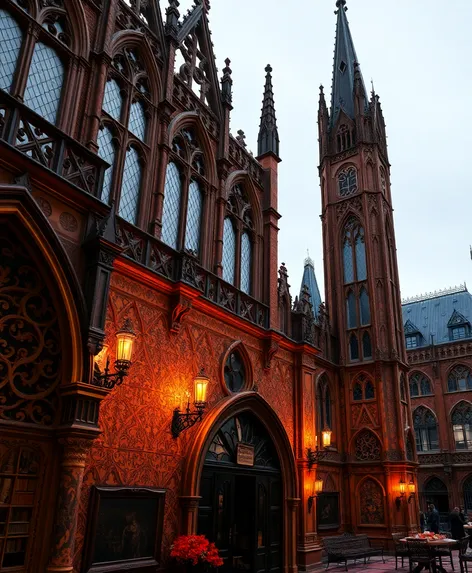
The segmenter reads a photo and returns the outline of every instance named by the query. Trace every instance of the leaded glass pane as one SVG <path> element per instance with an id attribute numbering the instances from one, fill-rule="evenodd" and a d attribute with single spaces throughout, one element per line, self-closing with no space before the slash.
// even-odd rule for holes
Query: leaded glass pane
<path id="1" fill-rule="evenodd" d="M 411 397 L 415 397 L 419 396 L 419 392 L 418 385 L 416 381 L 410 380 L 410 395 Z"/>
<path id="2" fill-rule="evenodd" d="M 363 358 L 366 359 L 372 358 L 372 351 L 371 340 L 370 335 L 366 332 L 364 332 L 363 337 Z"/>
<path id="3" fill-rule="evenodd" d="M 64 67 L 59 57 L 54 49 L 42 43 L 37 43 L 35 47 L 30 68 L 26 87 L 24 95 L 24 103 L 34 111 L 51 123 L 55 123 L 57 115 L 61 94 L 64 72 Z"/>
<path id="4" fill-rule="evenodd" d="M 181 196 L 181 182 L 180 173 L 175 163 L 169 163 L 167 167 L 166 174 L 162 222 L 162 231 L 161 240 L 176 250 L 177 247 Z"/>
<path id="5" fill-rule="evenodd" d="M 129 130 L 141 140 L 144 141 L 145 139 L 146 125 L 146 119 L 145 115 L 144 108 L 141 102 L 137 101 L 131 105 L 129 121 Z"/>
<path id="6" fill-rule="evenodd" d="M 116 120 L 120 121 L 121 119 L 122 97 L 120 91 L 120 87 L 118 83 L 115 79 L 111 79 L 105 83 L 105 89 L 102 107 L 103 110 Z"/>
<path id="7" fill-rule="evenodd" d="M 240 289 L 247 294 L 250 294 L 251 288 L 251 271 L 252 253 L 252 249 L 251 242 L 247 233 L 243 233 L 241 240 L 241 272 Z"/>
<path id="8" fill-rule="evenodd" d="M 0 88 L 8 91 L 11 87 L 22 42 L 22 32 L 20 27 L 10 13 L 4 10 L 0 10 Z"/>
<path id="9" fill-rule="evenodd" d="M 234 284 L 235 265 L 235 248 L 236 244 L 234 228 L 230 218 L 225 218 L 224 222 L 223 239 L 223 252 L 222 256 L 223 274 L 223 279 L 229 283 Z"/>
<path id="10" fill-rule="evenodd" d="M 141 181 L 141 167 L 138 153 L 135 148 L 131 147 L 127 152 L 124 166 L 119 211 L 119 215 L 132 224 L 136 224 Z"/>
<path id="11" fill-rule="evenodd" d="M 344 243 L 343 250 L 344 274 L 344 280 L 345 284 L 350 283 L 354 281 L 354 276 L 353 255 L 352 248 L 349 240 L 347 238 Z"/>
<path id="12" fill-rule="evenodd" d="M 365 389 L 365 398 L 366 400 L 375 398 L 375 392 L 374 387 L 371 381 L 370 380 L 366 382 Z"/>
<path id="13" fill-rule="evenodd" d="M 353 397 L 354 401 L 359 401 L 363 399 L 362 387 L 361 384 L 357 383 L 355 383 L 353 387 Z"/>
<path id="14" fill-rule="evenodd" d="M 327 386 L 325 391 L 325 395 L 326 421 L 326 426 L 331 429 L 331 402 L 330 391 L 328 387 Z"/>
<path id="15" fill-rule="evenodd" d="M 359 358 L 359 349 L 358 340 L 356 336 L 352 335 L 350 339 L 350 345 L 349 343 L 350 351 L 350 357 L 351 361 L 358 360 Z"/>
<path id="16" fill-rule="evenodd" d="M 99 146 L 98 155 L 111 166 L 105 170 L 101 196 L 101 200 L 106 203 L 109 203 L 110 198 L 114 164 L 115 156 L 115 149 L 113 143 L 113 136 L 111 132 L 106 126 L 99 130 L 97 142 Z"/>
<path id="17" fill-rule="evenodd" d="M 362 230 L 357 236 L 355 245 L 356 251 L 357 280 L 359 281 L 367 279 L 366 257 L 365 253 L 364 234 Z"/>
<path id="18" fill-rule="evenodd" d="M 370 324 L 370 311 L 369 298 L 366 290 L 362 287 L 360 295 L 360 307 L 361 321 L 361 325 L 366 325 Z"/>
<path id="19" fill-rule="evenodd" d="M 347 322 L 348 328 L 357 328 L 357 320 L 356 303 L 354 293 L 350 291 L 347 298 Z"/>
<path id="20" fill-rule="evenodd" d="M 200 232 L 201 224 L 202 205 L 203 201 L 199 185 L 194 179 L 190 184 L 189 189 L 185 242 L 185 249 L 197 255 L 199 251 Z"/>
<path id="21" fill-rule="evenodd" d="M 427 378 L 423 377 L 421 379 L 421 394 L 423 395 L 427 395 L 432 393 L 431 390 L 431 386 L 430 382 Z"/>

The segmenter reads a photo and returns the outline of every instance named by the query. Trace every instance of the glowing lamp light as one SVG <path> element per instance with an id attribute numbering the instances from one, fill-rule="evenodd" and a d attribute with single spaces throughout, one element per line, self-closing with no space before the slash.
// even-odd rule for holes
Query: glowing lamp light
<path id="1" fill-rule="evenodd" d="M 115 364 L 118 370 L 126 370 L 130 366 L 132 358 L 134 343 L 136 335 L 132 328 L 132 324 L 130 319 L 126 319 L 123 326 L 116 334 L 117 343 L 116 348 L 116 360 Z"/>
<path id="2" fill-rule="evenodd" d="M 331 436 L 332 432 L 330 429 L 326 428 L 322 431 L 322 444 L 324 448 L 330 447 L 331 443 Z"/>
<path id="3" fill-rule="evenodd" d="M 416 486 L 414 481 L 412 477 L 409 482 L 408 487 L 410 495 L 415 495 L 416 491 Z"/>
<path id="4" fill-rule="evenodd" d="M 319 477 L 314 481 L 314 491 L 316 495 L 320 494 L 322 492 L 323 488 L 323 479 Z"/>
<path id="5" fill-rule="evenodd" d="M 403 479 L 401 479 L 399 483 L 399 487 L 400 495 L 401 496 L 403 497 L 405 494 L 406 485 Z"/>
<path id="6" fill-rule="evenodd" d="M 207 401 L 207 391 L 209 380 L 208 376 L 205 373 L 204 368 L 202 368 L 199 374 L 195 377 L 194 384 L 195 397 L 194 404 L 197 409 L 204 409 L 206 405 Z"/>

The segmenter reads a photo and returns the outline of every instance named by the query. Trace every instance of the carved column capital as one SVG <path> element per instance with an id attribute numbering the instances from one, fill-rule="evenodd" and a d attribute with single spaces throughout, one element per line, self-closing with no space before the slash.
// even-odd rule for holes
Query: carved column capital
<path id="1" fill-rule="evenodd" d="M 88 439 L 71 437 L 62 437 L 57 441 L 63 446 L 63 456 L 61 464 L 64 467 L 68 467 L 85 468 L 85 463 L 91 447 L 92 441 Z"/>

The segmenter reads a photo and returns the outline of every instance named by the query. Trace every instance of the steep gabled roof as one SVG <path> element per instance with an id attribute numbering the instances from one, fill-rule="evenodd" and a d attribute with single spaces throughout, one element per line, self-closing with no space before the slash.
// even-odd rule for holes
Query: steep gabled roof
<path id="1" fill-rule="evenodd" d="M 358 61 L 346 14 L 346 0 L 337 0 L 336 4 L 337 8 L 337 21 L 335 45 L 333 75 L 331 99 L 331 110 L 330 117 L 332 126 L 336 121 L 340 110 L 343 109 L 347 116 L 354 120 L 355 115 L 354 100 L 355 65 Z M 360 75 L 360 80 L 364 88 L 364 95 L 366 92 L 362 75 Z M 360 74 L 360 68 L 357 66 L 357 74 Z"/>
<path id="2" fill-rule="evenodd" d="M 407 320 L 404 326 L 404 331 L 405 335 L 408 335 L 421 334 L 419 329 L 410 321 L 412 320 Z"/>
<path id="3" fill-rule="evenodd" d="M 320 293 L 315 274 L 314 267 L 314 262 L 310 257 L 306 257 L 304 265 L 304 271 L 300 291 L 300 297 L 301 299 L 304 286 L 306 286 L 310 295 L 310 301 L 312 305 L 314 315 L 317 317 L 319 313 L 319 308 L 321 304 L 321 298 Z"/>
<path id="4" fill-rule="evenodd" d="M 416 333 L 411 331 L 407 333 L 407 325 L 411 324 L 422 336 L 426 344 L 430 344 L 432 339 L 437 344 L 450 342 L 450 327 L 470 324 L 472 317 L 472 296 L 465 286 L 455 288 L 405 300 L 402 305 L 402 311 L 406 335 Z"/>

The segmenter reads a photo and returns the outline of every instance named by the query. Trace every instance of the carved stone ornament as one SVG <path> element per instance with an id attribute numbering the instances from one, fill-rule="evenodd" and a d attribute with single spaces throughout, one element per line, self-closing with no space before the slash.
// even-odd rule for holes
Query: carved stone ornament
<path id="1" fill-rule="evenodd" d="M 367 430 L 363 430 L 357 437 L 355 443 L 355 458 L 359 461 L 376 461 L 381 459 L 381 446 L 379 441 L 373 433 Z"/>
<path id="2" fill-rule="evenodd" d="M 190 311 L 192 307 L 192 302 L 189 300 L 182 297 L 179 297 L 171 309 L 170 330 L 171 334 L 179 334 L 182 322 L 185 317 Z"/>
<path id="3" fill-rule="evenodd" d="M 279 344 L 274 340 L 270 340 L 266 341 L 265 355 L 264 368 L 265 370 L 269 370 L 271 367 L 272 361 L 274 357 L 279 349 Z"/>

